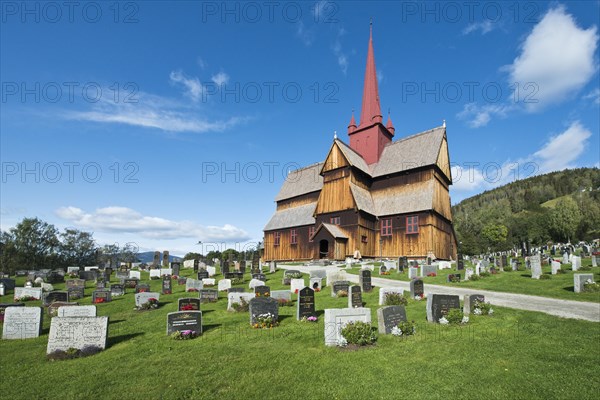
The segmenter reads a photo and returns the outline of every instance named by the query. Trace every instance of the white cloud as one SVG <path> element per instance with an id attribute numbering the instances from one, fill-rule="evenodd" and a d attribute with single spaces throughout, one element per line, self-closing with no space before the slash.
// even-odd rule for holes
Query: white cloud
<path id="1" fill-rule="evenodd" d="M 524 41 L 521 47 L 521 52 L 507 68 L 510 72 L 511 83 L 518 83 L 521 87 L 528 83 L 536 84 L 538 89 L 536 95 L 537 103 L 526 103 L 527 111 L 537 111 L 553 103 L 561 102 L 579 90 L 591 79 L 597 68 L 594 58 L 598 40 L 597 29 L 596 25 L 588 29 L 579 28 L 572 15 L 567 14 L 563 6 L 559 6 L 548 11 Z"/>
<path id="2" fill-rule="evenodd" d="M 382 80 L 383 82 L 384 76 L 384 75 L 382 71 L 381 70 L 377 70 L 376 72 L 378 84 L 381 84 Z"/>
<path id="3" fill-rule="evenodd" d="M 595 88 L 583 97 L 583 99 L 587 100 L 591 100 L 594 104 L 600 104 L 600 90 L 599 88 Z"/>
<path id="4" fill-rule="evenodd" d="M 217 74 L 212 76 L 211 79 L 217 86 L 221 86 L 228 83 L 229 81 L 229 76 L 224 72 L 220 72 Z"/>
<path id="5" fill-rule="evenodd" d="M 197 133 L 216 132 L 223 132 L 247 120 L 241 117 L 232 117 L 222 120 L 209 120 L 198 115 L 198 110 L 174 100 L 141 92 L 136 94 L 136 103 L 115 103 L 107 99 L 102 99 L 98 102 L 91 105 L 92 109 L 87 111 L 66 111 L 62 116 L 67 119 L 105 123 L 117 123 L 148 128 L 153 128 L 168 132 L 193 132 Z"/>
<path id="6" fill-rule="evenodd" d="M 188 77 L 184 75 L 182 71 L 172 71 L 170 74 L 170 78 L 171 82 L 180 84 L 184 86 L 185 90 L 184 94 L 194 101 L 196 102 L 200 100 L 204 89 L 202 85 L 197 77 Z"/>
<path id="7" fill-rule="evenodd" d="M 481 31 L 482 35 L 484 35 L 490 32 L 495 29 L 499 25 L 496 23 L 494 23 L 490 20 L 486 20 L 481 22 L 474 22 L 470 24 L 462 30 L 463 36 L 479 30 Z"/>
<path id="8" fill-rule="evenodd" d="M 198 66 L 202 69 L 205 69 L 207 65 L 207 64 L 201 57 L 197 57 L 197 62 Z"/>
<path id="9" fill-rule="evenodd" d="M 305 46 L 310 46 L 314 42 L 316 35 L 316 30 L 315 26 L 308 27 L 307 28 L 301 19 L 296 25 L 296 36 L 302 41 Z"/>
<path id="10" fill-rule="evenodd" d="M 337 62 L 342 71 L 345 76 L 348 68 L 349 61 L 348 63 L 348 56 L 343 50 L 341 42 L 341 38 L 347 33 L 344 28 L 339 28 L 336 39 L 332 47 L 333 53 L 337 60 Z"/>
<path id="11" fill-rule="evenodd" d="M 591 132 L 581 125 L 580 121 L 575 121 L 563 132 L 550 138 L 544 146 L 538 151 L 534 153 L 534 157 L 539 161 L 539 168 L 542 173 L 559 170 L 567 168 L 574 167 L 573 163 L 584 152 L 587 139 L 591 136 Z"/>
<path id="12" fill-rule="evenodd" d="M 457 114 L 458 119 L 466 120 L 468 125 L 473 128 L 478 128 L 487 125 L 493 116 L 498 116 L 503 118 L 507 116 L 508 112 L 512 111 L 514 107 L 504 104 L 492 104 L 481 106 L 474 103 L 468 103 L 463 106 L 463 110 Z"/>
<path id="13" fill-rule="evenodd" d="M 93 213 L 89 213 L 77 207 L 68 206 L 59 208 L 55 212 L 57 216 L 70 222 L 79 228 L 110 233 L 129 233 L 138 235 L 145 238 L 169 240 L 187 238 L 209 242 L 240 242 L 249 240 L 249 235 L 243 230 L 232 225 L 226 224 L 222 226 L 205 226 L 189 221 L 174 221 L 163 218 L 143 215 L 135 210 L 125 207 L 114 206 L 96 209 Z"/>

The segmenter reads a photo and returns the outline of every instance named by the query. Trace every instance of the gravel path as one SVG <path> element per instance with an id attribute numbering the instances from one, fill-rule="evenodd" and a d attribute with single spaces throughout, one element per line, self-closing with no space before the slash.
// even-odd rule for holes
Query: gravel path
<path id="1" fill-rule="evenodd" d="M 465 294 L 481 294 L 485 296 L 485 299 L 494 305 L 524 310 L 542 312 L 548 314 L 565 318 L 578 319 L 596 322 L 600 322 L 600 303 L 583 302 L 520 294 L 508 293 L 474 289 L 475 288 L 463 288 L 428 284 L 424 284 L 425 294 L 447 294 L 458 295 L 462 298 Z M 378 287 L 395 287 L 409 291 L 409 282 L 382 278 L 372 277 L 372 284 Z M 330 266 L 326 267 L 312 266 L 295 266 L 279 265 L 278 267 L 284 269 L 292 269 L 307 273 L 312 270 L 324 268 L 329 271 L 338 271 L 342 269 Z M 347 274 L 349 282 L 358 283 L 358 275 Z"/>

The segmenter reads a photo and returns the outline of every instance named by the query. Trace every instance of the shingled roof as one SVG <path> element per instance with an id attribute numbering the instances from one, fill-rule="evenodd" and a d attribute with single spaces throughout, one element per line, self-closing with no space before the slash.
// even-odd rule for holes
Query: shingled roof
<path id="1" fill-rule="evenodd" d="M 348 239 L 348 237 L 339 226 L 331 224 L 326 223 L 322 223 L 318 229 L 316 231 L 313 236 L 314 237 L 316 236 L 321 229 L 325 229 L 335 238 Z"/>
<path id="2" fill-rule="evenodd" d="M 351 165 L 357 168 L 365 173 L 370 176 L 371 172 L 366 162 L 361 155 L 351 148 L 345 143 L 338 139 L 334 139 L 338 144 L 340 149 L 350 164 Z"/>
<path id="3" fill-rule="evenodd" d="M 377 214 L 376 208 L 375 208 L 371 194 L 368 190 L 362 188 L 351 182 L 350 183 L 350 189 L 358 209 L 366 212 L 372 215 L 376 216 Z"/>
<path id="4" fill-rule="evenodd" d="M 264 228 L 265 231 L 280 229 L 296 226 L 310 225 L 314 225 L 315 223 L 314 213 L 316 208 L 317 202 L 313 202 L 308 204 L 276 211 L 273 215 L 270 220 Z"/>
<path id="5" fill-rule="evenodd" d="M 278 201 L 291 198 L 313 192 L 320 191 L 323 185 L 323 177 L 319 174 L 325 162 L 320 162 L 301 169 L 290 172 L 286 178 L 283 185 L 274 201 Z"/>
<path id="6" fill-rule="evenodd" d="M 409 213 L 433 209 L 434 189 L 434 181 L 428 181 L 404 185 L 377 191 L 371 192 L 372 199 L 378 216 L 384 216 L 398 214 Z"/>

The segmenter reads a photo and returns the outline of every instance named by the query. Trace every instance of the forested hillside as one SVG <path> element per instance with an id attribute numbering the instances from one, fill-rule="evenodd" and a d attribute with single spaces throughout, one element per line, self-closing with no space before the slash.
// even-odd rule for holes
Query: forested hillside
<path id="1" fill-rule="evenodd" d="M 549 241 L 569 241 L 589 240 L 600 237 L 600 168 L 581 168 L 580 169 L 566 170 L 533 177 L 512 183 L 464 200 L 452 208 L 455 229 L 463 252 L 473 254 L 491 250 L 509 249 L 528 239 L 534 245 L 544 244 Z"/>

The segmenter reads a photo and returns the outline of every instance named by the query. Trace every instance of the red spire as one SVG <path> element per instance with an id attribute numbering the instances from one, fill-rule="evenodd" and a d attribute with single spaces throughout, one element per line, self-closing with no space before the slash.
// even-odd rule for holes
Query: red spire
<path id="1" fill-rule="evenodd" d="M 357 127 L 354 115 L 354 110 L 352 110 L 352 115 L 348 128 L 348 134 L 349 134 L 355 131 Z"/>
<path id="2" fill-rule="evenodd" d="M 394 135 L 395 131 L 395 129 L 392 122 L 390 114 L 388 112 L 388 120 L 386 126 L 386 127 L 391 134 Z"/>
<path id="3" fill-rule="evenodd" d="M 361 115 L 360 118 L 360 126 L 362 127 L 370 125 L 377 122 L 382 122 L 382 118 L 378 93 L 378 88 L 375 63 L 374 56 L 372 34 L 372 22 L 371 20 L 370 29 L 370 34 L 364 84 Z"/>

